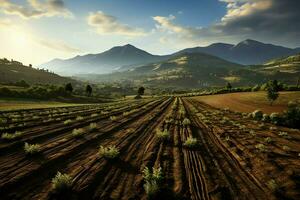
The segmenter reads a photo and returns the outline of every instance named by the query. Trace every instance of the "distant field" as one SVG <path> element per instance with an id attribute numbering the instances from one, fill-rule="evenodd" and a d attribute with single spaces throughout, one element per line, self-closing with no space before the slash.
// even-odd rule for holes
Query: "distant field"
<path id="1" fill-rule="evenodd" d="M 77 105 L 81 105 L 83 104 L 66 103 L 51 101 L 42 101 L 23 99 L 17 99 L 5 98 L 1 98 L 0 101 L 0 111 L 7 110 L 27 109 L 45 108 L 56 107 L 73 106 Z"/>
<path id="2" fill-rule="evenodd" d="M 241 112 L 251 112 L 258 109 L 263 111 L 265 113 L 280 112 L 284 111 L 287 107 L 288 102 L 292 100 L 300 100 L 300 92 L 281 92 L 279 97 L 274 103 L 271 107 L 266 98 L 266 92 L 260 91 L 261 92 L 256 92 L 234 93 L 227 94 L 211 95 L 206 96 L 192 97 L 192 98 L 218 108 L 229 108 L 229 109 Z"/>

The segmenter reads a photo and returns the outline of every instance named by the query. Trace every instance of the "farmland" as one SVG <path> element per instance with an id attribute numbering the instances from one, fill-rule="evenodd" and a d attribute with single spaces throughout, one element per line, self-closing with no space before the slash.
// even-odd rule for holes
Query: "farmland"
<path id="1" fill-rule="evenodd" d="M 228 108 L 235 111 L 242 112 L 252 112 L 258 109 L 263 111 L 264 113 L 281 112 L 285 110 L 289 101 L 300 101 L 300 92 L 296 91 L 292 92 L 280 92 L 278 100 L 276 100 L 272 106 L 271 106 L 266 97 L 266 92 L 262 91 L 257 92 L 253 92 L 233 93 L 225 94 L 211 95 L 194 97 L 194 99 L 198 100 L 202 102 L 218 108 Z"/>
<path id="2" fill-rule="evenodd" d="M 161 97 L 138 100 L 127 99 L 119 102 L 62 107 L 42 108 L 26 110 L 5 111 L 1 112 L 0 169 L 0 193 L 1 199 L 146 199 L 150 196 L 160 199 L 299 199 L 300 165 L 299 159 L 300 151 L 300 135 L 298 130 L 285 128 L 243 117 L 240 113 L 212 107 L 194 98 Z M 59 172 L 65 174 L 70 187 L 62 191 L 58 192 L 53 185 L 53 179 Z M 30 144 L 35 144 L 36 155 L 24 147 L 25 143 Z M 110 147 L 119 150 L 110 155 L 105 153 L 105 147 Z M 153 167 L 159 175 L 150 177 L 145 167 L 151 171 Z M 100 144 L 103 147 L 100 154 L 99 148 Z"/>

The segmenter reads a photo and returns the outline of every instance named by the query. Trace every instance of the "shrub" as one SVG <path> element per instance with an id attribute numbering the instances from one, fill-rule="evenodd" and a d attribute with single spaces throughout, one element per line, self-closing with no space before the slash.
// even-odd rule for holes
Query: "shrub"
<path id="1" fill-rule="evenodd" d="M 73 129 L 72 134 L 73 137 L 81 137 L 85 132 L 85 130 L 81 128 L 77 129 Z"/>
<path id="2" fill-rule="evenodd" d="M 270 120 L 270 116 L 266 114 L 263 114 L 262 121 L 267 122 L 271 121 Z"/>
<path id="3" fill-rule="evenodd" d="M 193 148 L 197 146 L 197 139 L 192 137 L 193 136 L 189 136 L 185 142 L 184 141 L 184 146 L 188 147 L 189 148 Z"/>
<path id="4" fill-rule="evenodd" d="M 155 168 L 153 166 L 152 171 L 147 167 L 145 167 L 143 171 L 143 177 L 145 181 L 144 188 L 148 196 L 152 196 L 156 194 L 160 191 L 161 187 L 161 183 L 163 179 L 163 175 L 161 167 Z"/>
<path id="5" fill-rule="evenodd" d="M 70 176 L 67 174 L 63 174 L 58 171 L 56 175 L 52 180 L 51 183 L 52 181 L 52 186 L 53 190 L 58 191 L 60 191 L 68 189 L 72 186 L 72 180 L 71 176 Z"/>
<path id="6" fill-rule="evenodd" d="M 90 123 L 89 128 L 91 131 L 94 130 L 96 130 L 98 128 L 97 123 Z"/>
<path id="7" fill-rule="evenodd" d="M 291 101 L 288 103 L 288 107 L 287 111 L 284 112 L 284 120 L 286 121 L 283 123 L 289 127 L 296 128 L 300 128 L 300 105 L 295 102 Z"/>
<path id="8" fill-rule="evenodd" d="M 263 116 L 263 112 L 259 110 L 254 110 L 256 111 L 252 112 L 252 117 L 256 120 L 261 120 Z"/>
<path id="9" fill-rule="evenodd" d="M 68 125 L 74 122 L 70 119 L 67 120 L 65 120 L 64 123 L 66 125 Z"/>
<path id="10" fill-rule="evenodd" d="M 279 113 L 273 113 L 270 115 L 270 119 L 272 123 L 277 124 L 280 122 L 281 118 Z"/>
<path id="11" fill-rule="evenodd" d="M 105 158 L 109 159 L 113 159 L 119 156 L 120 152 L 119 152 L 118 148 L 114 147 L 116 146 L 111 146 L 105 147 L 101 145 L 99 148 L 99 152 L 98 150 L 99 155 L 104 157 Z"/>
<path id="12" fill-rule="evenodd" d="M 24 145 L 24 149 L 26 154 L 32 154 L 30 155 L 35 154 L 36 154 L 40 152 L 41 148 L 40 149 L 40 145 L 36 144 L 28 144 L 27 141 Z"/>
<path id="13" fill-rule="evenodd" d="M 16 131 L 15 133 L 3 133 L 1 137 L 2 139 L 9 140 L 13 140 L 18 138 L 22 136 L 24 134 L 21 132 Z"/>
<path id="14" fill-rule="evenodd" d="M 169 139 L 170 138 L 170 134 L 168 130 L 166 129 L 165 128 L 162 132 L 160 129 L 157 129 L 156 132 L 157 137 L 162 141 L 165 141 Z"/>
<path id="15" fill-rule="evenodd" d="M 191 124 L 191 122 L 188 118 L 184 118 L 183 122 L 181 123 L 185 126 L 187 126 Z"/>

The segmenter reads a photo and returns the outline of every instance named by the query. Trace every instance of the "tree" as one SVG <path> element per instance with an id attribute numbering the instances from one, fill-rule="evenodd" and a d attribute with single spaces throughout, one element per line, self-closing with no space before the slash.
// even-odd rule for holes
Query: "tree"
<path id="1" fill-rule="evenodd" d="M 92 87 L 89 85 L 87 85 L 86 88 L 86 92 L 88 96 L 91 96 L 92 92 Z"/>
<path id="2" fill-rule="evenodd" d="M 274 81 L 269 81 L 267 85 L 267 97 L 270 102 L 271 107 L 272 106 L 274 101 L 279 97 L 279 86 L 277 80 L 272 80 Z"/>
<path id="3" fill-rule="evenodd" d="M 227 88 L 230 92 L 232 88 L 232 86 L 229 81 L 226 86 L 226 90 Z"/>
<path id="4" fill-rule="evenodd" d="M 73 87 L 71 83 L 67 83 L 69 84 L 66 84 L 65 89 L 66 91 L 72 93 L 73 89 Z"/>
<path id="5" fill-rule="evenodd" d="M 144 87 L 140 87 L 138 90 L 138 94 L 140 95 L 144 95 L 145 88 Z"/>

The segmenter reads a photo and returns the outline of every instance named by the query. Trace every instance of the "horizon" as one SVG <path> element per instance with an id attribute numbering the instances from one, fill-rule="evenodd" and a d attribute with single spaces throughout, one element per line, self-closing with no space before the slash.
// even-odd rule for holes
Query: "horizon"
<path id="1" fill-rule="evenodd" d="M 53 0 L 18 0 L 14 1 L 8 0 L 0 0 L 0 35 L 1 41 L 0 56 L 10 58 L 28 64 L 32 64 L 36 66 L 56 58 L 65 59 L 71 58 L 77 55 L 94 54 L 105 51 L 115 46 L 129 44 L 155 55 L 166 55 L 187 48 L 202 46 L 207 46 L 214 43 L 223 43 L 236 44 L 249 38 L 266 43 L 278 45 L 290 48 L 296 48 L 300 46 L 299 36 L 300 32 L 298 22 L 299 13 L 296 8 L 300 2 L 272 0 L 207 0 L 182 2 L 178 0 L 161 2 L 157 0 L 149 2 L 145 0 L 141 1 L 135 0 L 118 1 L 110 2 L 93 0 L 88 3 L 83 1 Z M 280 9 L 280 15 L 276 13 Z"/>

